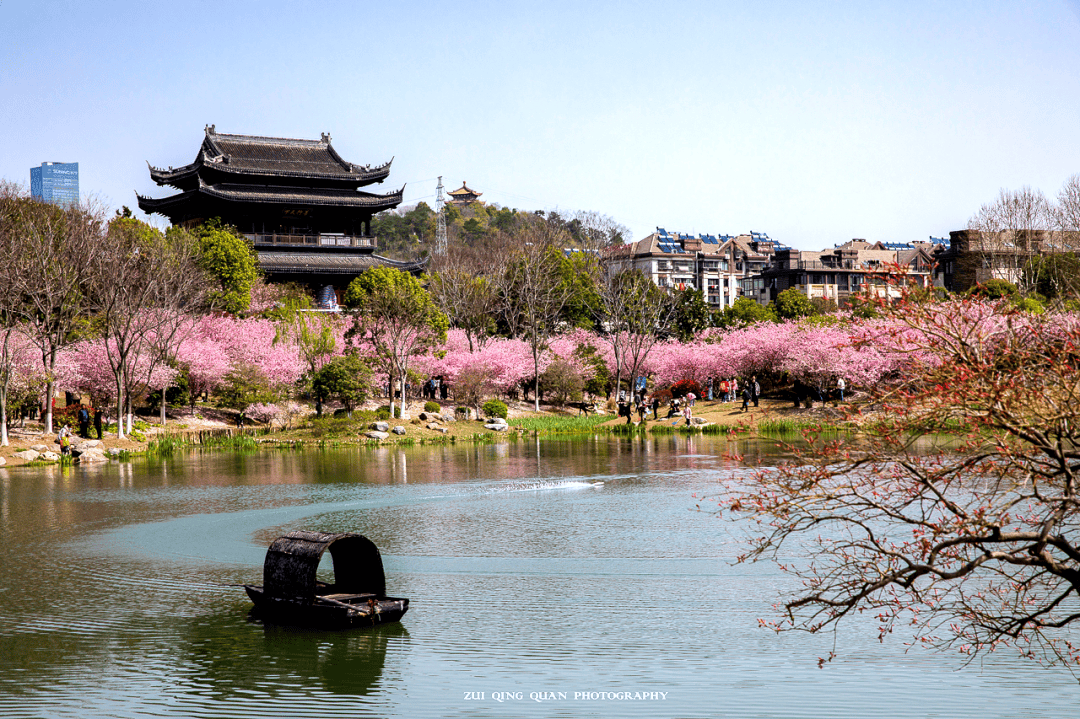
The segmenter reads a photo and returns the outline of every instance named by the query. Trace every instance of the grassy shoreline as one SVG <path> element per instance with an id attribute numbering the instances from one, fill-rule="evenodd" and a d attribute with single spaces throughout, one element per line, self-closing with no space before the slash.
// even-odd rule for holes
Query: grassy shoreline
<path id="1" fill-rule="evenodd" d="M 181 421 L 165 427 L 152 425 L 142 432 L 138 441 L 124 441 L 120 455 L 111 459 L 126 460 L 140 455 L 167 456 L 180 449 L 200 448 L 205 450 L 248 451 L 267 449 L 299 450 L 309 448 L 416 446 L 515 441 L 523 437 L 558 437 L 591 436 L 640 437 L 671 435 L 727 435 L 734 440 L 758 437 L 772 439 L 791 437 L 807 431 L 818 433 L 849 433 L 857 430 L 848 422 L 794 409 L 787 402 L 765 401 L 762 405 L 743 414 L 736 403 L 699 402 L 695 411 L 707 424 L 686 426 L 681 419 L 671 418 L 627 424 L 624 419 L 611 414 L 580 416 L 550 412 L 535 414 L 518 412 L 508 420 L 508 429 L 499 431 L 486 428 L 482 422 L 467 420 L 440 423 L 440 429 L 429 429 L 427 420 L 411 419 L 387 420 L 390 426 L 400 425 L 406 428 L 406 434 L 379 438 L 366 437 L 373 422 L 366 412 L 355 418 L 341 417 L 310 418 L 299 426 L 284 428 L 263 426 L 240 428 L 230 427 L 192 428 Z M 6 467 L 70 465 L 72 460 L 23 462 L 10 460 Z M 105 446 L 116 446 L 116 440 L 107 436 Z M 39 443 L 48 444 L 47 435 L 42 435 Z"/>

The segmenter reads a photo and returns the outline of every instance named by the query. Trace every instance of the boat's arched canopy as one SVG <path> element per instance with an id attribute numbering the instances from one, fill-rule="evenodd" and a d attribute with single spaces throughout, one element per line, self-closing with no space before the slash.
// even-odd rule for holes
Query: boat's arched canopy
<path id="1" fill-rule="evenodd" d="M 332 592 L 352 594 L 370 593 L 380 597 L 385 596 L 385 577 L 380 554 L 376 545 L 362 535 L 351 533 L 333 534 L 305 531 L 295 531 L 280 537 L 269 546 L 264 564 L 264 590 L 269 597 L 295 598 L 313 601 L 316 594 L 316 575 L 322 555 L 328 549 L 332 557 L 335 579 Z"/>

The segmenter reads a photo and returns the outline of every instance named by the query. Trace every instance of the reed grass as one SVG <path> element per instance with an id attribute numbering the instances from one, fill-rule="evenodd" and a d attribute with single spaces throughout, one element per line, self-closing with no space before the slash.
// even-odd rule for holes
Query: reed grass
<path id="1" fill-rule="evenodd" d="M 207 448 L 231 449 L 237 451 L 249 451 L 258 449 L 259 445 L 255 438 L 246 434 L 239 435 L 222 436 L 206 438 L 201 446 Z"/>
<path id="2" fill-rule="evenodd" d="M 181 436 L 173 435 L 167 435 L 158 439 L 150 441 L 147 446 L 147 453 L 163 457 L 173 455 L 176 450 L 187 445 L 187 443 Z"/>
<path id="3" fill-rule="evenodd" d="M 819 430 L 825 427 L 824 423 L 819 421 L 787 418 L 778 418 L 764 419 L 757 422 L 755 426 L 758 433 L 765 434 L 793 434 L 800 433 L 806 430 Z"/>
<path id="4" fill-rule="evenodd" d="M 611 419 L 610 415 L 594 415 L 590 416 L 542 416 L 514 418 L 507 423 L 514 427 L 519 427 L 528 431 L 547 434 L 580 433 L 592 433 L 596 431 L 599 425 Z"/>

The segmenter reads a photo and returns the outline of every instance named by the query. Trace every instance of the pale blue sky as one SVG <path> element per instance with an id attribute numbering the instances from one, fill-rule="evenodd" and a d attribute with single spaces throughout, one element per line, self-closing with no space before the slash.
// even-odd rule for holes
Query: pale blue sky
<path id="1" fill-rule="evenodd" d="M 714 233 L 767 232 L 776 240 L 804 249 L 819 249 L 856 237 L 893 242 L 926 239 L 958 228 L 1002 187 L 1030 185 L 1053 195 L 1080 166 L 1080 0 L 993 2 L 498 2 L 78 2 L 0 0 L 0 177 L 29 185 L 29 168 L 45 161 L 79 161 L 81 188 L 115 207 L 136 205 L 134 193 L 167 195 L 150 181 L 146 164 L 180 166 L 193 160 L 208 122 L 220 132 L 311 138 L 329 131 L 340 154 L 354 163 L 380 163 L 396 155 L 390 179 L 375 191 L 388 191 L 408 182 L 405 202 L 433 201 L 437 174 L 451 190 L 465 180 L 492 202 L 526 209 L 597 210 L 631 227 L 636 240 L 659 225 L 671 230 Z"/>

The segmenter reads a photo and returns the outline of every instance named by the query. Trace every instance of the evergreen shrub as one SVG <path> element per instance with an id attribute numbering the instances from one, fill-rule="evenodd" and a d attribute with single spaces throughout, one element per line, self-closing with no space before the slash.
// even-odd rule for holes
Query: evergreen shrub
<path id="1" fill-rule="evenodd" d="M 376 410 L 376 419 L 381 420 L 388 420 L 390 417 L 390 405 L 383 405 Z M 401 418 L 401 405 L 394 405 L 394 418 Z"/>
<path id="2" fill-rule="evenodd" d="M 506 419 L 508 415 L 508 409 L 505 403 L 496 399 L 490 399 L 482 405 L 482 409 L 485 416 L 490 418 L 499 417 Z"/>

